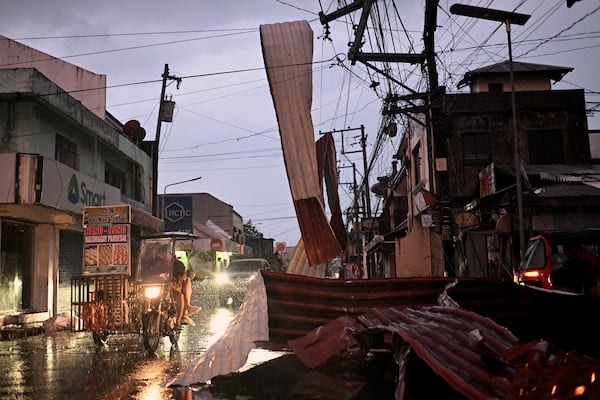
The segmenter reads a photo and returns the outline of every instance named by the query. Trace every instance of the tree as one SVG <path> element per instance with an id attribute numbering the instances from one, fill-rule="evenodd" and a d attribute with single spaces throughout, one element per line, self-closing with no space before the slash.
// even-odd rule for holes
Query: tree
<path id="1" fill-rule="evenodd" d="M 244 223 L 244 238 L 255 239 L 262 239 L 264 238 L 264 234 L 258 230 L 258 228 L 253 224 L 251 220 L 248 220 L 248 221 Z"/>

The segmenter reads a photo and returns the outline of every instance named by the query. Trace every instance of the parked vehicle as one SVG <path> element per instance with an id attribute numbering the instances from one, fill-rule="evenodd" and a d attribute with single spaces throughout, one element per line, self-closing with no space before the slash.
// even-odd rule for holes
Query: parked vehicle
<path id="1" fill-rule="evenodd" d="M 529 241 L 523 262 L 518 267 L 516 273 L 516 280 L 522 284 L 539 287 L 547 289 L 600 296 L 600 228 L 587 228 L 583 229 L 559 230 L 547 231 L 532 237 Z"/>
<path id="2" fill-rule="evenodd" d="M 231 261 L 228 267 L 215 276 L 215 282 L 219 285 L 223 285 L 231 282 L 248 281 L 260 270 L 271 270 L 271 266 L 267 260 L 262 258 L 246 258 L 244 259 L 236 259 Z"/>
<path id="3" fill-rule="evenodd" d="M 131 282 L 122 277 L 120 282 L 116 282 L 114 277 L 106 276 L 95 277 L 93 286 L 95 290 L 91 293 L 93 301 L 85 304 L 83 308 L 83 319 L 86 329 L 92 332 L 93 341 L 99 346 L 105 346 L 110 334 L 131 331 L 138 332 L 142 335 L 144 348 L 151 354 L 157 350 L 161 337 L 169 337 L 172 346 L 176 348 L 180 334 L 180 329 L 177 325 L 177 303 L 173 296 L 172 280 L 175 257 L 175 244 L 178 239 L 190 239 L 176 234 L 165 233 L 141 239 L 139 262 L 137 270 L 138 279 Z M 114 294 L 113 287 L 129 287 L 126 295 L 120 302 Z M 114 318 L 123 319 L 121 315 L 123 310 L 127 310 L 127 318 L 117 329 Z"/>
<path id="4" fill-rule="evenodd" d="M 84 223 L 83 275 L 71 277 L 71 306 L 73 314 L 81 316 L 78 323 L 72 327 L 74 331 L 90 331 L 96 346 L 106 346 L 109 335 L 120 333 L 137 333 L 142 336 L 144 346 L 149 353 L 155 353 L 161 337 L 169 337 L 172 346 L 176 346 L 179 338 L 180 329 L 177 325 L 177 316 L 181 306 L 181 290 L 174 292 L 174 266 L 176 262 L 176 251 L 183 252 L 191 250 L 195 236 L 184 232 L 163 232 L 141 235 L 139 226 L 133 224 L 132 209 L 129 205 L 97 206 L 84 207 Z M 141 219 L 151 217 L 137 213 Z"/>

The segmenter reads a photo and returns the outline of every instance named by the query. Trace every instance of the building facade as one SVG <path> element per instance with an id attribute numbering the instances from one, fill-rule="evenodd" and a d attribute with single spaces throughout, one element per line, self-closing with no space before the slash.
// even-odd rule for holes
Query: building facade
<path id="1" fill-rule="evenodd" d="M 0 179 L 0 286 L 4 294 L 0 304 L 0 312 L 38 313 L 44 318 L 70 308 L 70 276 L 81 274 L 83 252 L 82 207 L 92 205 L 129 204 L 144 211 L 150 211 L 152 161 L 143 139 L 143 129 L 138 126 L 132 130 L 105 111 L 105 76 L 90 72 L 3 37 L 0 46 L 0 64 L 11 68 L 0 69 L 0 123 L 3 127 L 0 143 L 0 163 L 3 173 Z"/>
<path id="2" fill-rule="evenodd" d="M 166 231 L 179 231 L 192 233 L 198 237 L 194 242 L 195 255 L 189 260 L 190 268 L 200 277 L 206 277 L 227 267 L 231 259 L 240 256 L 250 256 L 252 251 L 244 242 L 244 226 L 242 216 L 234 210 L 233 206 L 220 200 L 209 193 L 185 193 L 183 194 L 164 194 L 158 196 L 159 204 L 159 215 L 164 219 Z"/>
<path id="3" fill-rule="evenodd" d="M 385 195 L 385 210 L 381 216 L 384 229 L 379 232 L 379 245 L 372 246 L 371 252 L 380 252 L 388 267 L 395 268 L 396 276 L 466 275 L 480 277 L 512 278 L 512 271 L 518 261 L 520 248 L 519 223 L 523 225 L 526 237 L 546 229 L 598 226 L 600 222 L 600 177 L 598 168 L 592 161 L 583 90 L 551 90 L 551 81 L 558 81 L 572 69 L 560 67 L 514 62 L 516 122 L 512 117 L 512 96 L 507 63 L 500 63 L 467 73 L 461 84 L 471 88 L 471 93 L 443 94 L 441 104 L 441 120 L 436 123 L 411 123 L 406 127 L 402 143 L 396 156 L 399 168 L 394 167 L 391 175 L 383 178 L 378 190 Z M 519 222 L 516 175 L 522 182 L 523 220 Z M 444 129 L 444 143 L 433 143 L 431 129 Z M 435 158 L 435 146 L 446 146 L 445 157 Z M 514 168 L 516 151 L 520 161 L 517 175 Z M 515 122 L 518 142 L 513 141 Z"/>

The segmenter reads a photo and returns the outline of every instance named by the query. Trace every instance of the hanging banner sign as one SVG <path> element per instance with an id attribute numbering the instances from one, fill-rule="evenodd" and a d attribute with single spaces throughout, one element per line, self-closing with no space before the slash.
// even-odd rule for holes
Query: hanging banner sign
<path id="1" fill-rule="evenodd" d="M 105 206 L 85 207 L 83 210 L 83 226 L 94 225 L 123 224 L 131 223 L 131 205 L 115 205 L 113 206 Z"/>
<path id="2" fill-rule="evenodd" d="M 84 229 L 84 248 L 83 275 L 102 274 L 130 274 L 130 224 L 117 224 L 115 225 L 89 226 Z"/>

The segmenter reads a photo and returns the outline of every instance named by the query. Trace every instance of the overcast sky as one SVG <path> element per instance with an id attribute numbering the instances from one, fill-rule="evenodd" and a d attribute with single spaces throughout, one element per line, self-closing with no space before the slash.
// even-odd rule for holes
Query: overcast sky
<path id="1" fill-rule="evenodd" d="M 245 221 L 250 220 L 268 237 L 294 246 L 300 238 L 283 161 L 274 109 L 264 69 L 258 29 L 261 24 L 308 20 L 314 32 L 313 119 L 316 140 L 320 131 L 352 129 L 346 133 L 336 135 L 340 166 L 340 196 L 343 210 L 351 206 L 352 163 L 359 167 L 357 180 L 362 180 L 362 160 L 357 138 L 360 126 L 365 126 L 369 159 L 377 147 L 379 155 L 369 178 L 371 184 L 391 170 L 391 154 L 396 153 L 400 135 L 375 146 L 381 119 L 382 100 L 390 89 L 399 94 L 406 94 L 402 87 L 379 76 L 358 63 L 354 65 L 347 61 L 348 42 L 352 40 L 352 24 L 358 22 L 359 11 L 331 22 L 326 33 L 318 19 L 318 11 L 329 13 L 337 7 L 337 1 L 323 0 L 172 0 L 167 2 L 150 0 L 99 1 L 79 0 L 21 0 L 3 1 L 0 16 L 0 34 L 107 77 L 107 110 L 123 123 L 137 119 L 147 131 L 146 139 L 154 139 L 164 65 L 168 63 L 171 74 L 182 78 L 180 87 L 171 81 L 165 92 L 177 103 L 173 123 L 162 123 L 158 191 L 162 194 L 166 185 L 201 176 L 201 180 L 169 186 L 168 193 L 206 192 L 233 206 Z M 525 26 L 512 26 L 513 60 L 575 68 L 554 89 L 585 89 L 588 108 L 598 110 L 600 85 L 598 77 L 600 34 L 600 0 L 581 0 L 568 9 L 565 0 L 464 1 L 460 3 L 530 14 L 531 18 Z M 502 24 L 450 15 L 449 7 L 456 2 L 441 0 L 439 4 L 436 37 L 439 80 L 451 92 L 458 92 L 456 85 L 467 71 L 506 60 L 508 56 L 506 31 Z M 424 1 L 413 0 L 390 1 L 378 0 L 378 15 L 383 31 L 392 28 L 385 42 L 387 52 L 423 52 Z M 424 78 L 419 67 L 403 64 L 390 67 L 395 80 L 417 91 L 425 91 Z M 600 129 L 600 119 L 596 112 L 588 120 L 590 129 Z M 373 35 L 366 35 L 364 51 L 371 51 Z M 374 197 L 372 209 L 377 213 L 380 207 Z"/>

